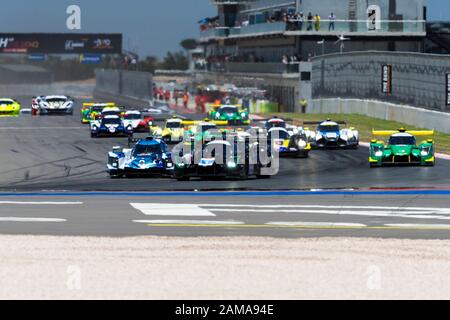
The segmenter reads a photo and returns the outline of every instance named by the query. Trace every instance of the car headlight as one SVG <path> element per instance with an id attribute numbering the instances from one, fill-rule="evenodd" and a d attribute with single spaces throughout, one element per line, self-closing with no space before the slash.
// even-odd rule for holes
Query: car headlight
<path id="1" fill-rule="evenodd" d="M 228 167 L 231 168 L 236 168 L 236 163 L 233 161 L 229 161 L 227 164 Z"/>
<path id="2" fill-rule="evenodd" d="M 298 146 L 301 148 L 305 148 L 307 144 L 304 140 L 299 140 L 298 142 Z"/>
<path id="3" fill-rule="evenodd" d="M 171 163 L 167 163 L 167 167 L 170 168 L 174 167 L 173 166 L 173 164 Z"/>
<path id="4" fill-rule="evenodd" d="M 430 148 L 426 148 L 422 149 L 420 154 L 422 155 L 420 156 L 426 156 L 430 154 Z"/>
<path id="5" fill-rule="evenodd" d="M 247 114 L 243 112 L 242 114 L 241 112 L 241 117 L 244 118 L 246 118 Z"/>
<path id="6" fill-rule="evenodd" d="M 219 119 L 221 115 L 219 114 L 221 113 L 216 113 L 216 117 L 215 115 L 216 119 Z"/>
<path id="7" fill-rule="evenodd" d="M 179 163 L 178 162 L 177 167 L 181 168 L 185 167 L 185 164 L 183 163 Z"/>
<path id="8" fill-rule="evenodd" d="M 382 157 L 383 155 L 383 151 L 381 150 L 377 150 L 379 151 L 375 151 L 375 153 L 374 153 L 376 157 Z"/>

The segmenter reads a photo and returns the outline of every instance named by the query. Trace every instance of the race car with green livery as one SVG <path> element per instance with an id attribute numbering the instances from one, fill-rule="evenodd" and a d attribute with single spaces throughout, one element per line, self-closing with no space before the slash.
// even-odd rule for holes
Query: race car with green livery
<path id="1" fill-rule="evenodd" d="M 114 103 L 83 103 L 83 105 L 81 111 L 81 122 L 84 124 L 89 124 L 91 120 L 95 120 L 96 116 L 101 114 L 104 108 L 109 107 L 114 107 L 117 105 Z"/>
<path id="2" fill-rule="evenodd" d="M 431 137 L 434 135 L 434 131 L 416 130 L 409 130 L 401 129 L 397 131 L 385 131 L 373 130 L 373 136 L 390 136 L 386 143 L 377 139 L 373 139 L 370 144 L 370 151 L 369 162 L 371 167 L 379 167 L 387 165 L 410 165 L 431 166 L 435 166 L 435 147 L 433 139 L 430 138 L 418 143 L 416 137 Z"/>
<path id="3" fill-rule="evenodd" d="M 16 117 L 20 115 L 21 106 L 19 102 L 13 99 L 7 98 L 0 98 L 0 117 L 16 116 L 14 117 Z"/>
<path id="4" fill-rule="evenodd" d="M 226 121 L 230 125 L 246 125 L 250 124 L 249 112 L 245 109 L 241 109 L 236 106 L 232 105 L 223 105 L 212 109 L 208 115 L 208 118 L 213 121 Z"/>

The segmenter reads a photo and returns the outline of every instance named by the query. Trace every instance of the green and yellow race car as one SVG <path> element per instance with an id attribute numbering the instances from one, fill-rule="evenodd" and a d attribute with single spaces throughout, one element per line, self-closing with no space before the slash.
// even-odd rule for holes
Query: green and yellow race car
<path id="1" fill-rule="evenodd" d="M 20 115 L 21 106 L 19 102 L 13 99 L 7 98 L 0 98 L 0 116 L 3 117 L 12 116 L 16 116 L 16 117 Z"/>
<path id="2" fill-rule="evenodd" d="M 81 123 L 86 124 L 90 123 L 90 121 L 95 120 L 95 115 L 100 115 L 103 109 L 107 107 L 116 107 L 116 103 L 84 103 L 83 104 L 81 111 Z"/>
<path id="3" fill-rule="evenodd" d="M 222 105 L 211 108 L 213 109 L 208 113 L 208 118 L 213 121 L 226 121 L 230 125 L 247 125 L 251 123 L 248 110 L 239 108 L 238 106 L 232 105 Z"/>
<path id="4" fill-rule="evenodd" d="M 370 151 L 369 162 L 371 167 L 380 167 L 386 165 L 398 165 L 402 164 L 406 165 L 435 166 L 435 147 L 433 139 L 428 139 L 421 142 L 417 143 L 416 137 L 423 136 L 433 137 L 434 131 L 407 130 L 403 128 L 397 131 L 381 131 L 373 130 L 373 136 L 389 136 L 388 142 L 386 142 L 375 139 L 370 142 Z"/>

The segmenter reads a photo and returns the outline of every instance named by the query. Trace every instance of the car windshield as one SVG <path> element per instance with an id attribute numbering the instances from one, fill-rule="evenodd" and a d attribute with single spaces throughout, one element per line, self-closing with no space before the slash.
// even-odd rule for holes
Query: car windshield
<path id="1" fill-rule="evenodd" d="M 222 107 L 218 109 L 218 112 L 221 113 L 237 113 L 238 111 L 239 110 L 235 107 Z"/>
<path id="2" fill-rule="evenodd" d="M 13 103 L 12 101 L 6 100 L 0 100 L 0 105 L 12 105 Z"/>
<path id="3" fill-rule="evenodd" d="M 281 139 L 285 140 L 290 138 L 289 133 L 283 130 L 271 130 L 273 131 L 269 132 L 269 139 Z"/>
<path id="4" fill-rule="evenodd" d="M 104 107 L 100 106 L 94 106 L 91 108 L 91 112 L 102 112 L 102 111 Z"/>
<path id="5" fill-rule="evenodd" d="M 141 114 L 126 114 L 124 117 L 124 119 L 129 120 L 138 120 L 142 119 L 142 118 Z"/>
<path id="6" fill-rule="evenodd" d="M 46 102 L 51 103 L 62 103 L 67 101 L 67 99 L 59 98 L 49 98 L 51 99 L 46 99 Z"/>
<path id="7" fill-rule="evenodd" d="M 120 111 L 105 111 L 107 112 L 102 112 L 103 117 L 104 116 L 113 115 L 120 115 Z"/>
<path id="8" fill-rule="evenodd" d="M 411 136 L 394 136 L 389 139 L 389 144 L 392 145 L 414 145 L 416 144 L 416 140 L 415 137 Z"/>
<path id="9" fill-rule="evenodd" d="M 182 123 L 180 122 L 167 122 L 166 124 L 166 128 L 174 129 L 175 128 L 180 128 L 182 127 Z"/>
<path id="10" fill-rule="evenodd" d="M 201 126 L 200 130 L 203 134 L 204 133 L 210 130 L 215 130 L 218 128 L 214 125 L 203 125 L 205 126 Z"/>
<path id="11" fill-rule="evenodd" d="M 155 153 L 160 154 L 162 153 L 162 148 L 160 144 L 139 144 L 134 147 L 133 154 L 135 156 L 139 156 L 153 154 Z"/>
<path id="12" fill-rule="evenodd" d="M 338 132 L 340 129 L 338 125 L 322 125 L 318 127 L 318 131 L 321 132 Z"/>
<path id="13" fill-rule="evenodd" d="M 268 121 L 266 124 L 266 128 L 268 129 L 275 128 L 286 128 L 286 123 L 283 121 Z"/>
<path id="14" fill-rule="evenodd" d="M 103 118 L 102 120 L 102 124 L 106 125 L 107 124 L 121 124 L 121 123 L 120 119 L 116 118 Z"/>

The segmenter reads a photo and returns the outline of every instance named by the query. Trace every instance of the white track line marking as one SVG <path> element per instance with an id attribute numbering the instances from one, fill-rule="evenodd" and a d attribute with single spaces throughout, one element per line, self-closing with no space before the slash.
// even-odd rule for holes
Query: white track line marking
<path id="1" fill-rule="evenodd" d="M 418 211 L 437 212 L 441 212 L 450 213 L 450 208 L 416 207 L 408 207 L 376 206 L 350 206 L 328 205 L 258 205 L 236 204 L 196 204 L 201 207 L 220 208 L 234 208 L 238 207 L 247 208 L 273 208 L 277 209 L 288 208 L 295 208 L 293 209 L 302 208 L 325 209 L 335 209 L 337 210 L 347 209 L 378 210 L 401 211 Z"/>
<path id="2" fill-rule="evenodd" d="M 448 224 L 385 224 L 385 226 L 390 227 L 400 228 L 411 229 L 417 228 L 430 229 L 450 229 L 450 225 Z"/>
<path id="3" fill-rule="evenodd" d="M 400 212 L 383 211 L 379 211 L 339 210 L 274 210 L 242 209 L 210 209 L 216 212 L 228 212 L 232 213 L 245 212 L 250 212 L 271 214 L 282 213 L 305 213 L 316 214 L 339 215 L 369 216 L 383 217 L 400 218 L 423 219 L 435 219 L 450 220 L 450 216 L 433 215 L 433 213 L 421 212 L 409 212 L 413 214 L 411 214 Z M 440 214 L 443 212 L 439 212 Z"/>
<path id="4" fill-rule="evenodd" d="M 212 221 L 190 220 L 134 220 L 132 221 L 136 223 L 153 224 L 170 224 L 191 225 L 243 225 L 244 223 L 245 222 L 237 221 Z"/>
<path id="5" fill-rule="evenodd" d="M 11 217 L 0 217 L 0 222 L 64 222 L 68 221 L 66 219 L 50 218 L 31 218 Z"/>
<path id="6" fill-rule="evenodd" d="M 208 210 L 200 208 L 198 205 L 190 204 L 169 204 L 147 203 L 130 203 L 131 206 L 140 211 L 145 215 L 160 216 L 193 216 L 191 217 L 200 216 L 208 216 L 212 217 L 217 216 Z"/>
<path id="7" fill-rule="evenodd" d="M 16 205 L 81 205 L 84 203 L 82 202 L 31 202 L 13 201 L 0 201 L 0 206 L 1 204 Z"/>
<path id="8" fill-rule="evenodd" d="M 354 223 L 345 223 L 323 222 L 269 222 L 265 224 L 267 225 L 280 226 L 297 226 L 302 227 L 300 226 L 309 227 L 340 227 L 359 228 L 364 228 L 368 226 L 364 224 Z"/>

